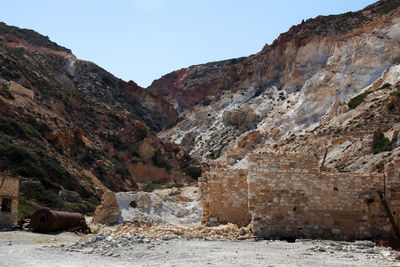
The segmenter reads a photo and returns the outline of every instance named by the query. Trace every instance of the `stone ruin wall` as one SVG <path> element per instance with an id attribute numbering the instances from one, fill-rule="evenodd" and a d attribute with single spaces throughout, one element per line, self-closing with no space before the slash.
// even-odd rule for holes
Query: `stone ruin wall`
<path id="1" fill-rule="evenodd" d="M 201 199 L 203 210 L 202 219 L 202 223 L 226 223 L 230 222 L 243 226 L 250 224 L 251 218 L 248 207 L 247 182 L 247 172 L 243 170 L 236 170 L 227 172 L 223 170 L 215 170 L 206 173 L 199 179 L 200 185 Z"/>
<path id="2" fill-rule="evenodd" d="M 394 232 L 377 193 L 378 190 L 385 191 L 385 196 L 397 225 L 400 225 L 400 160 L 387 164 L 384 175 L 372 174 L 336 173 L 320 172 L 316 158 L 309 156 L 292 154 L 286 155 L 280 155 L 269 153 L 250 156 L 250 166 L 248 170 L 215 170 L 204 174 L 200 183 L 202 193 L 203 213 L 203 222 L 216 221 L 222 223 L 230 222 L 244 225 L 251 217 L 251 227 L 258 236 L 273 238 L 293 238 L 300 237 L 311 238 L 355 239 L 364 238 L 394 236 Z M 237 214 L 247 214 L 245 221 Z M 235 183 L 234 179 L 240 179 Z"/>
<path id="3" fill-rule="evenodd" d="M 0 175 L 0 207 L 3 202 L 3 198 L 7 198 L 11 199 L 11 212 L 0 211 L 0 229 L 7 228 L 11 228 L 15 226 L 17 222 L 18 202 L 19 187 L 20 179 L 15 177 L 11 177 L 4 175 Z"/>

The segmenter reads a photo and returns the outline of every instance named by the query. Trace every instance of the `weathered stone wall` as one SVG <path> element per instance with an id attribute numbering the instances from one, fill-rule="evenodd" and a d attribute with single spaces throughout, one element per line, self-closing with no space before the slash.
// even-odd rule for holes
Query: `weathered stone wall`
<path id="1" fill-rule="evenodd" d="M 248 178 L 249 200 L 249 207 L 252 218 L 252 226 L 257 235 L 271 237 L 314 237 L 343 239 L 366 238 L 377 236 L 390 236 L 394 234 L 388 217 L 383 209 L 377 193 L 378 190 L 385 191 L 385 180 L 383 175 L 367 175 L 348 173 L 319 173 L 317 159 L 310 156 L 300 155 L 277 155 L 269 153 L 268 154 L 254 155 L 251 160 L 252 164 L 249 170 Z M 392 191 L 394 183 L 393 179 L 387 179 L 386 186 L 386 195 L 399 196 L 397 191 Z M 396 221 L 399 222 L 400 205 L 388 199 Z"/>
<path id="2" fill-rule="evenodd" d="M 229 171 L 221 170 L 216 170 L 205 173 L 200 179 L 201 200 L 203 209 L 202 223 L 224 223 L 231 222 L 240 225 L 246 225 L 250 222 L 251 218 L 248 207 L 247 184 L 247 172 L 242 170 Z"/>
<path id="3" fill-rule="evenodd" d="M 19 185 L 19 178 L 6 176 L 0 174 L 0 205 L 2 204 L 3 198 L 7 198 L 11 199 L 11 212 L 2 211 L 0 210 L 0 229 L 7 228 L 11 228 L 15 226 L 17 222 L 18 203 Z"/>
<path id="4" fill-rule="evenodd" d="M 400 160 L 396 160 L 385 167 L 385 175 L 369 174 L 337 173 L 319 172 L 317 159 L 309 155 L 264 153 L 250 156 L 248 173 L 244 170 L 214 170 L 203 175 L 200 185 L 202 190 L 203 216 L 203 222 L 214 221 L 222 223 L 230 222 L 244 224 L 251 218 L 251 227 L 258 236 L 273 238 L 309 237 L 320 238 L 349 239 L 394 236 L 394 231 L 378 195 L 378 191 L 384 192 L 386 200 L 390 208 L 395 221 L 399 226 L 400 220 Z M 243 218 L 239 214 L 247 214 Z M 247 207 L 250 215 L 245 211 Z"/>

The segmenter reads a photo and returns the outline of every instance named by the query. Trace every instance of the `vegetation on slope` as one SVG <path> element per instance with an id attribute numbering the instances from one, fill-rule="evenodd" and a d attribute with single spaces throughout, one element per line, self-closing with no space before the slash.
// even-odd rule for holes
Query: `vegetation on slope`
<path id="1" fill-rule="evenodd" d="M 0 35 L 9 35 L 24 40 L 29 43 L 36 46 L 40 46 L 52 49 L 57 51 L 61 51 L 71 53 L 71 50 L 61 46 L 56 43 L 51 41 L 48 36 L 44 36 L 32 30 L 28 29 L 22 29 L 14 26 L 10 26 L 2 22 L 0 22 Z"/>

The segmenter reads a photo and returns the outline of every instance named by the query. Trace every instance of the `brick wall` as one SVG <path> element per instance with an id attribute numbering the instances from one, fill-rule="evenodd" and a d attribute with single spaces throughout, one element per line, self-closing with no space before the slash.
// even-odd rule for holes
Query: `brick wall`
<path id="1" fill-rule="evenodd" d="M 3 201 L 3 198 L 11 199 L 11 212 L 5 212 L 0 210 L 0 229 L 5 228 L 10 228 L 14 227 L 17 221 L 18 202 L 19 186 L 19 178 L 11 177 L 0 175 L 0 206 Z"/>
<path id="2" fill-rule="evenodd" d="M 317 158 L 307 155 L 289 154 L 281 155 L 269 153 L 253 155 L 249 158 L 250 166 L 248 170 L 215 170 L 205 174 L 201 179 L 203 209 L 203 222 L 213 220 L 223 223 L 229 222 L 245 224 L 250 216 L 252 230 L 259 236 L 274 238 L 292 238 L 303 237 L 347 239 L 393 236 L 394 232 L 378 196 L 377 190 L 385 191 L 385 196 L 398 226 L 400 222 L 400 159 L 386 165 L 385 175 L 369 174 L 337 173 L 319 172 Z M 243 218 L 237 215 L 244 212 L 246 200 L 249 213 Z M 240 208 L 233 208 L 234 203 L 240 203 Z M 234 182 L 235 178 L 240 181 Z"/>
<path id="3" fill-rule="evenodd" d="M 202 201 L 203 210 L 202 223 L 224 223 L 231 222 L 240 225 L 247 225 L 251 219 L 248 207 L 247 186 L 247 172 L 243 171 L 244 170 L 227 171 L 219 169 L 204 174 L 200 180 L 201 201 Z"/>

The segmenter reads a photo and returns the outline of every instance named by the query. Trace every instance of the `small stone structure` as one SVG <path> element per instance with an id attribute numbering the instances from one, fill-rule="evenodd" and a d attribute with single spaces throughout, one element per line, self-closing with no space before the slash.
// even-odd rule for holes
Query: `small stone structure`
<path id="1" fill-rule="evenodd" d="M 386 165 L 384 174 L 332 173 L 320 171 L 315 157 L 305 155 L 264 153 L 250 156 L 250 167 L 246 170 L 218 169 L 205 173 L 200 180 L 201 198 L 203 209 L 202 223 L 225 223 L 230 222 L 243 225 L 249 223 L 255 234 L 261 237 L 276 238 L 294 238 L 303 237 L 307 238 L 358 239 L 376 237 L 390 237 L 395 235 L 388 215 L 382 205 L 378 192 L 383 192 L 384 198 L 388 204 L 397 227 L 400 221 L 400 160 L 396 160 Z"/>
<path id="2" fill-rule="evenodd" d="M 7 176 L 7 175 L 0 174 L 0 229 L 11 228 L 15 226 L 17 222 L 18 200 L 20 178 L 16 177 Z"/>

